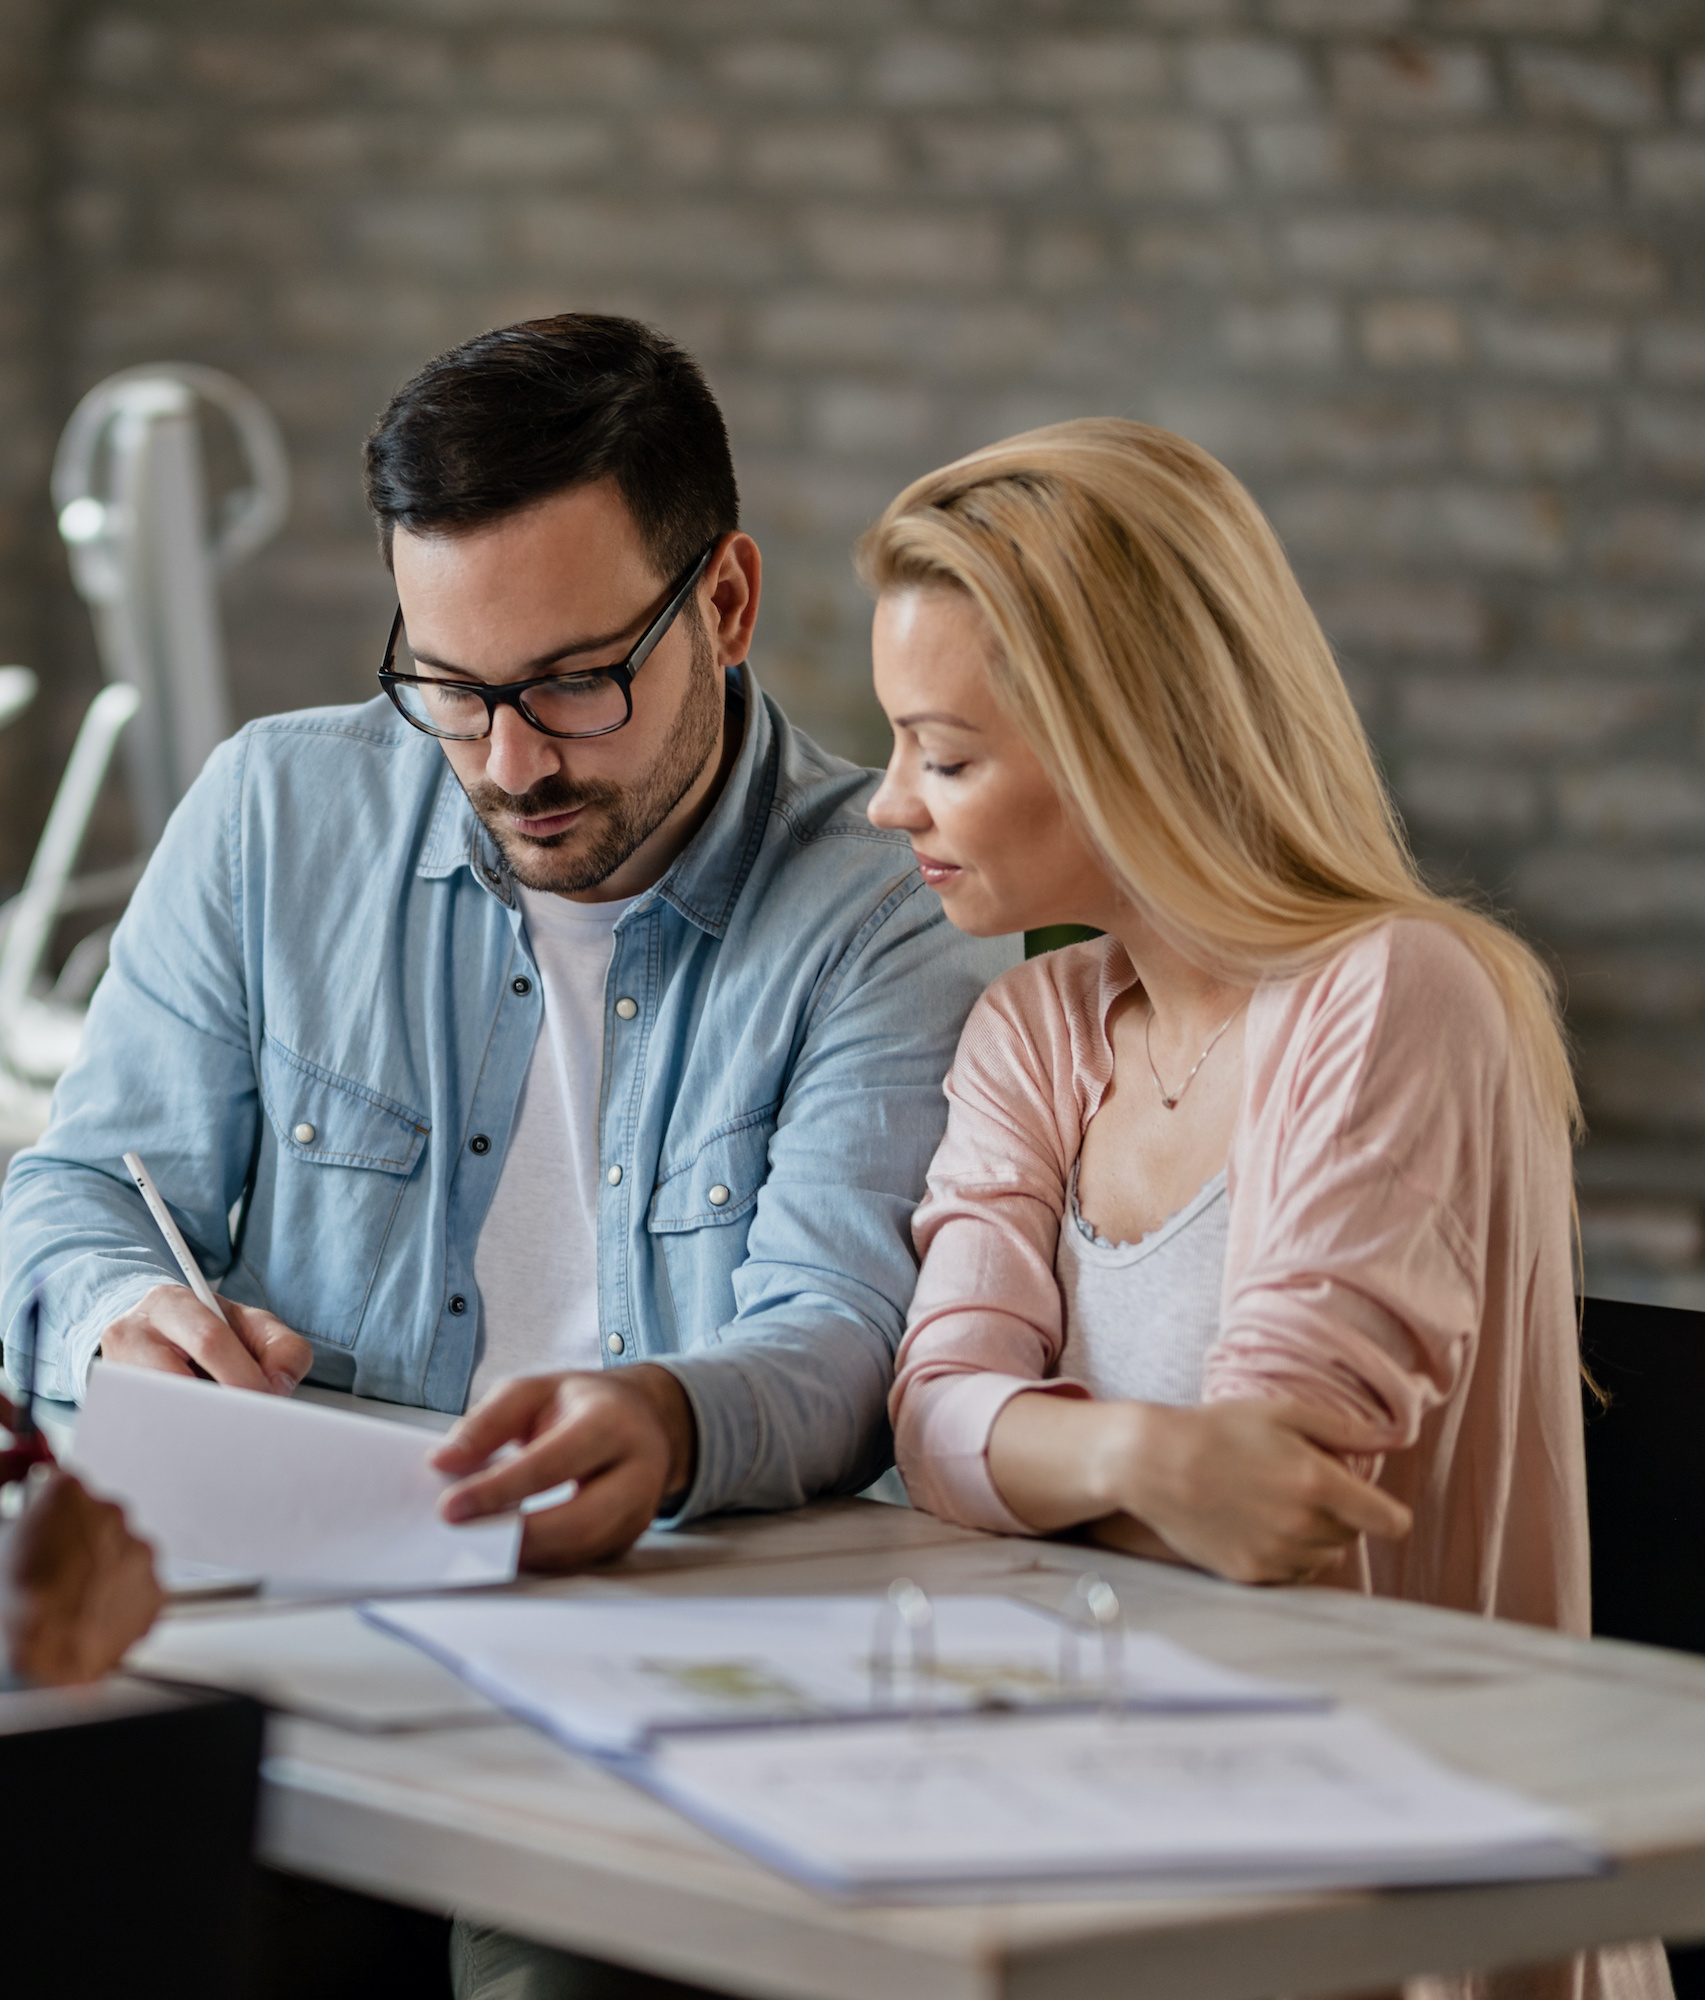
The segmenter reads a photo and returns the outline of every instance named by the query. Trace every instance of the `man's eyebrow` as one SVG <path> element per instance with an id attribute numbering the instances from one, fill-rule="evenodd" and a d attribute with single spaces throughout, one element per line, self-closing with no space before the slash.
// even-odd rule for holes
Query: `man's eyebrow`
<path id="1" fill-rule="evenodd" d="M 567 643 L 544 653 L 525 663 L 523 673 L 514 677 L 520 679 L 532 677 L 565 660 L 589 653 L 608 650 L 628 642 L 632 633 L 632 624 L 614 633 Z M 482 678 L 470 670 L 411 647 L 411 656 L 417 664 L 431 666 L 442 672 L 461 675 L 473 681 Z"/>
<path id="2" fill-rule="evenodd" d="M 973 733 L 983 733 L 978 725 L 951 712 L 941 711 L 924 711 L 895 718 L 892 727 L 908 729 L 929 723 L 949 726 Z"/>

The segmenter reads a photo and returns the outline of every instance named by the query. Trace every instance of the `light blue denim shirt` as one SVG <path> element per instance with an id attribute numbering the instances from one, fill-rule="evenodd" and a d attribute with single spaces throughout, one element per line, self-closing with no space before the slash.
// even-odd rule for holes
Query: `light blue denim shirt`
<path id="1" fill-rule="evenodd" d="M 543 1014 L 539 978 L 506 870 L 437 747 L 381 701 L 262 719 L 219 749 L 173 818 L 116 935 L 79 1060 L 59 1084 L 46 1137 L 13 1161 L 0 1210 L 0 1326 L 15 1327 L 32 1273 L 43 1282 L 41 1393 L 77 1400 L 105 1325 L 176 1271 L 120 1161 L 133 1146 L 145 1159 L 205 1271 L 235 1300 L 267 1306 L 314 1344 L 313 1378 L 391 1401 L 461 1411 L 478 1356 L 480 1315 L 473 1263 Z M 789 725 L 744 669 L 732 679 L 740 755 L 710 817 L 672 867 L 619 920 L 606 991 L 596 1280 L 607 1367 L 654 1359 L 675 1370 L 698 1419 L 697 1476 L 677 1518 L 724 1507 L 778 1508 L 869 1483 L 889 1460 L 884 1398 L 915 1275 L 908 1223 L 946 1117 L 941 1085 L 966 1014 L 987 981 L 1016 959 L 1019 941 L 976 942 L 953 931 L 912 865 L 906 842 L 865 819 L 873 775 L 827 755 Z"/>

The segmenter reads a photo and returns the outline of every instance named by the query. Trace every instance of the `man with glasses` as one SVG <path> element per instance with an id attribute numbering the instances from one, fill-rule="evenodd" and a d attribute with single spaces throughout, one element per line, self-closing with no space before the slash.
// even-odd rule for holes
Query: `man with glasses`
<path id="1" fill-rule="evenodd" d="M 816 749 L 759 690 L 745 664 L 759 601 L 760 554 L 742 530 L 723 420 L 696 365 L 662 337 L 623 319 L 571 315 L 485 334 L 432 363 L 391 401 L 367 445 L 367 492 L 400 601 L 372 703 L 264 718 L 217 751 L 169 827 L 117 933 L 79 1061 L 59 1087 L 50 1132 L 12 1165 L 0 1218 L 0 1325 L 13 1326 L 33 1276 L 42 1288 L 44 1393 L 80 1398 L 93 1356 L 287 1394 L 303 1378 L 464 1416 L 440 1452 L 451 1519 L 554 1495 L 527 1518 L 524 1563 L 566 1569 L 624 1547 L 649 1523 L 733 1506 L 776 1508 L 869 1483 L 888 1461 L 884 1398 L 914 1274 L 907 1225 L 945 1116 L 940 1084 L 971 1002 L 1015 953 L 953 932 L 898 838 L 871 828 L 862 811 L 873 777 Z M 140 1151 L 227 1308 L 229 1329 L 184 1287 L 120 1162 Z"/>

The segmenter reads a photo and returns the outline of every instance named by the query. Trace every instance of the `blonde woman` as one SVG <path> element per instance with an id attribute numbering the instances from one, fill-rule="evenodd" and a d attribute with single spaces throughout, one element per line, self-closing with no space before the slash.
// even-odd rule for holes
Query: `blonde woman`
<path id="1" fill-rule="evenodd" d="M 1322 1580 L 1582 1632 L 1588 1628 L 1587 1542 L 1571 1242 L 1571 1138 L 1577 1102 L 1547 974 L 1516 937 L 1421 883 L 1329 649 L 1260 511 L 1223 467 L 1181 438 L 1132 423 L 1097 419 L 1040 430 L 979 452 L 910 486 L 864 540 L 860 564 L 877 594 L 874 669 L 896 748 L 871 819 L 906 831 L 952 922 L 975 935 L 1081 922 L 1106 936 L 1029 962 L 994 985 L 969 1019 L 948 1084 L 950 1122 L 914 1226 L 923 1264 L 891 1401 L 900 1467 L 916 1503 L 981 1528 L 1044 1533 L 1077 1527 L 1249 1581 Z"/>
<path id="2" fill-rule="evenodd" d="M 1011 1533 L 1073 1529 L 1251 1581 L 1321 1580 L 1582 1633 L 1588 1629 L 1588 1554 L 1571 1242 L 1571 1143 L 1579 1111 L 1547 974 L 1511 933 L 1421 883 L 1328 647 L 1264 518 L 1224 468 L 1180 437 L 1108 419 L 1053 426 L 978 452 L 906 489 L 860 545 L 861 570 L 878 595 L 873 662 L 896 748 L 870 817 L 904 831 L 953 924 L 977 936 L 1077 922 L 1106 933 L 1003 975 L 969 1017 L 948 1083 L 949 1123 L 914 1224 L 923 1264 L 891 1399 L 899 1464 L 914 1502 L 953 1519 Z M 1413 1981 L 1407 1999 L 1668 2000 L 1663 1950 L 1644 1943 L 1510 1975 Z"/>

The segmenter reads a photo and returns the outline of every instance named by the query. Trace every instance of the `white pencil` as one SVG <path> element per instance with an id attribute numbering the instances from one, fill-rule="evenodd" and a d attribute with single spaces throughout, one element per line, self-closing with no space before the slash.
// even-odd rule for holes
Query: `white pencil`
<path id="1" fill-rule="evenodd" d="M 138 1154 L 133 1151 L 125 1153 L 123 1160 L 184 1277 L 198 1301 L 215 1313 L 229 1327 L 230 1323 L 170 1213 L 151 1176 Z"/>

